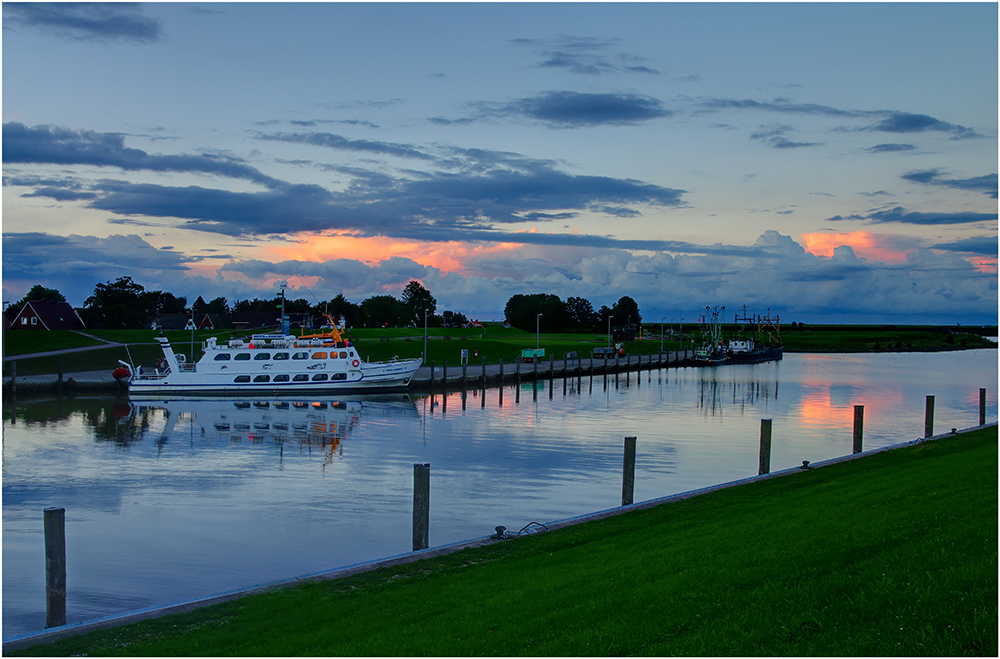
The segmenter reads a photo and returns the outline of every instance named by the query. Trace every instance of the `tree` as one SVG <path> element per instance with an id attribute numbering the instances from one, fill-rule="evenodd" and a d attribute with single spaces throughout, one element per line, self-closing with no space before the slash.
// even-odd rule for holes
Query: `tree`
<path id="1" fill-rule="evenodd" d="M 542 313 L 541 325 L 547 331 L 561 331 L 567 329 L 570 325 L 570 317 L 566 309 L 566 305 L 558 296 L 547 294 L 538 294 L 526 295 L 516 294 L 509 299 L 505 308 L 505 317 L 513 326 L 526 331 L 535 332 L 538 325 L 537 314 Z"/>
<path id="2" fill-rule="evenodd" d="M 463 327 L 469 322 L 467 317 L 462 313 L 446 310 L 441 315 L 441 322 L 444 327 Z"/>
<path id="3" fill-rule="evenodd" d="M 155 307 L 149 297 L 144 295 L 144 288 L 129 277 L 120 277 L 118 280 L 96 285 L 94 294 L 86 299 L 83 305 L 89 309 L 94 317 L 103 327 L 111 329 L 128 329 L 145 327 L 155 313 Z"/>
<path id="4" fill-rule="evenodd" d="M 46 288 L 39 284 L 35 284 L 22 299 L 11 305 L 14 309 L 22 307 L 29 301 L 49 302 L 66 302 L 65 298 L 58 290 Z"/>
<path id="5" fill-rule="evenodd" d="M 593 329 L 597 324 L 598 316 L 589 300 L 578 297 L 569 297 L 566 301 L 566 309 L 570 319 L 571 327 L 575 329 Z"/>
<path id="6" fill-rule="evenodd" d="M 159 315 L 168 314 L 178 314 L 183 313 L 187 307 L 187 302 L 186 297 L 175 297 L 172 293 L 160 291 L 147 291 L 145 295 L 148 302 L 148 306 L 152 308 L 155 314 Z"/>
<path id="7" fill-rule="evenodd" d="M 423 325 L 424 315 L 425 311 L 431 317 L 436 310 L 436 300 L 426 288 L 418 280 L 410 280 L 404 289 L 401 299 L 402 303 L 406 308 L 409 315 L 409 319 L 419 325 Z"/>
<path id="8" fill-rule="evenodd" d="M 342 316 L 350 325 L 361 320 L 361 306 L 351 302 L 346 299 L 343 294 L 339 294 L 325 305 L 317 307 L 318 313 L 326 313 L 333 317 Z"/>
<path id="9" fill-rule="evenodd" d="M 190 308 L 197 314 L 217 314 L 221 316 L 226 316 L 229 312 L 229 306 L 225 297 L 218 297 L 206 303 L 200 295 Z"/>
<path id="10" fill-rule="evenodd" d="M 387 325 L 394 326 L 401 325 L 404 318 L 408 315 L 409 311 L 404 304 L 392 296 L 388 295 L 381 295 L 368 298 L 361 303 L 361 312 L 365 319 L 366 326 L 371 327 Z"/>
<path id="11" fill-rule="evenodd" d="M 612 324 L 623 326 L 629 325 L 633 326 L 641 324 L 641 317 L 638 306 L 634 299 L 628 296 L 622 296 L 615 304 L 611 310 L 613 317 Z"/>

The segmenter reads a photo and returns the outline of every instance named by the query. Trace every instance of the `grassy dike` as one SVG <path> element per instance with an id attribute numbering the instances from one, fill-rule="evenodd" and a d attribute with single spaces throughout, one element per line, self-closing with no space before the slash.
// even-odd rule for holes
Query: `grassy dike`
<path id="1" fill-rule="evenodd" d="M 693 498 L 350 577 L 280 589 L 193 611 L 72 637 L 8 655 L 235 655 L 466 656 L 470 655 L 925 656 L 996 656 L 998 619 L 997 564 L 997 427 L 985 429 L 708 493 Z"/>

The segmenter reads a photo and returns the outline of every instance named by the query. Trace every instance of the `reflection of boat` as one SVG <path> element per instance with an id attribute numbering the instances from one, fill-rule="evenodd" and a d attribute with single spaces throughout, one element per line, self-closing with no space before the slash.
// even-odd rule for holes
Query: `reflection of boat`
<path id="1" fill-rule="evenodd" d="M 293 443 L 304 445 L 338 446 L 353 428 L 364 421 L 418 417 L 415 404 L 406 393 L 293 400 L 266 399 L 250 400 L 228 397 L 147 399 L 132 402 L 133 411 L 138 415 L 161 409 L 165 413 L 166 423 L 161 433 L 161 441 L 169 440 L 178 420 L 184 419 L 201 428 L 201 436 L 208 439 L 224 440 L 234 444 Z"/>
<path id="2" fill-rule="evenodd" d="M 165 356 L 151 374 L 121 361 L 122 368 L 115 369 L 116 379 L 128 382 L 131 395 L 160 396 L 167 394 L 231 394 L 246 395 L 252 392 L 267 395 L 340 391 L 404 391 L 421 363 L 420 359 L 393 360 L 384 362 L 364 362 L 353 345 L 345 340 L 335 325 L 326 332 L 302 337 L 279 334 L 255 334 L 247 341 L 235 338 L 222 345 L 213 336 L 204 343 L 202 357 L 195 363 L 187 363 L 184 355 L 175 353 L 166 337 L 157 337 Z"/>

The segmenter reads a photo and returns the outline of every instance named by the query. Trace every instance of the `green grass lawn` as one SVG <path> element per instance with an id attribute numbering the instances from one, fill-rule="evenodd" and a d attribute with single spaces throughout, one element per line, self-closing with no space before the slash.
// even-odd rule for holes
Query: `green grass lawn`
<path id="1" fill-rule="evenodd" d="M 86 634 L 31 649 L 37 655 L 444 656 L 502 655 L 869 656 L 997 656 L 997 432 L 996 427 L 710 493 L 695 498 L 342 579 L 285 588 L 190 612 Z"/>

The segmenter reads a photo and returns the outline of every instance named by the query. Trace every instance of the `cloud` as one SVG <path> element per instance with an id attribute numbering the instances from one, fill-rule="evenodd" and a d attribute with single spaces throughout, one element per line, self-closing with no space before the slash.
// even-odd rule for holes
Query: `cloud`
<path id="1" fill-rule="evenodd" d="M 831 116 L 844 117 L 860 117 L 869 116 L 874 113 L 870 111 L 845 110 L 823 105 L 803 103 L 795 103 L 786 98 L 777 98 L 770 101 L 758 101 L 750 99 L 710 98 L 700 98 L 695 100 L 695 107 L 704 110 L 712 111 L 723 110 L 760 110 L 785 114 Z"/>
<path id="2" fill-rule="evenodd" d="M 339 135 L 328 133 L 314 132 L 310 133 L 283 133 L 259 134 L 255 137 L 262 140 L 304 144 L 346 151 L 365 152 L 375 153 L 381 155 L 411 158 L 426 160 L 433 160 L 432 156 L 414 147 L 407 145 L 365 140 L 351 140 Z"/>
<path id="3" fill-rule="evenodd" d="M 949 225 L 993 221 L 997 220 L 998 216 L 997 212 L 987 213 L 966 212 L 944 213 L 908 212 L 902 207 L 898 206 L 887 210 L 869 212 L 867 215 L 855 214 L 847 216 L 835 216 L 827 219 L 827 221 L 860 220 L 872 223 L 887 223 L 894 222 L 918 225 Z"/>
<path id="4" fill-rule="evenodd" d="M 974 254 L 988 256 L 997 257 L 998 253 L 998 240 L 996 236 L 980 236 L 947 243 L 939 243 L 931 246 L 932 249 Z"/>
<path id="5" fill-rule="evenodd" d="M 4 184 L 31 187 L 27 195 L 64 201 L 74 199 L 132 222 L 137 217 L 182 219 L 182 228 L 233 235 L 248 235 L 355 230 L 364 235 L 382 235 L 440 241 L 446 232 L 458 232 L 468 240 L 508 240 L 512 236 L 496 230 L 499 225 L 537 221 L 551 222 L 588 211 L 618 216 L 637 216 L 645 206 L 682 207 L 684 191 L 628 179 L 568 174 L 556 168 L 555 163 L 510 153 L 478 149 L 440 148 L 435 152 L 390 143 L 348 140 L 326 133 L 267 136 L 347 149 L 415 157 L 438 166 L 428 171 L 393 173 L 329 165 L 352 179 L 345 190 L 334 192 L 318 185 L 286 183 L 266 176 L 238 159 L 201 155 L 152 156 L 140 150 L 125 147 L 123 135 L 40 127 L 29 128 L 17 123 L 4 124 L 3 159 L 8 164 L 96 165 L 160 172 L 181 171 L 211 173 L 263 183 L 267 190 L 245 191 L 191 185 L 183 187 L 108 178 L 88 181 L 75 177 L 8 176 Z M 588 240 L 580 236 L 561 240 Z"/>
<path id="6" fill-rule="evenodd" d="M 912 151 L 917 148 L 912 144 L 890 143 L 885 143 L 862 149 L 864 151 L 872 153 L 880 153 L 899 152 Z"/>
<path id="7" fill-rule="evenodd" d="M 874 125 L 867 128 L 867 130 L 895 133 L 915 133 L 929 131 L 951 132 L 956 139 L 978 137 L 977 133 L 973 130 L 962 126 L 948 123 L 927 115 L 904 112 L 890 112 L 886 118 Z"/>
<path id="8" fill-rule="evenodd" d="M 650 96 L 634 94 L 599 93 L 582 93 L 567 91 L 552 91 L 541 95 L 519 99 L 505 104 L 479 103 L 479 118 L 499 117 L 506 118 L 525 118 L 538 121 L 557 128 L 574 128 L 604 125 L 632 125 L 656 119 L 673 116 L 673 112 L 664 108 L 662 102 Z"/>
<path id="9" fill-rule="evenodd" d="M 760 141 L 774 148 L 782 149 L 819 146 L 823 143 L 807 142 L 794 142 L 786 138 L 785 134 L 792 130 L 792 126 L 782 125 L 767 126 L 762 126 L 756 131 L 750 134 L 750 138 L 754 140 Z"/>
<path id="10" fill-rule="evenodd" d="M 144 43 L 154 43 L 162 37 L 162 29 L 159 21 L 144 15 L 141 5 L 129 3 L 3 3 L 4 28 L 22 26 L 37 28 L 52 33 L 58 36 L 71 39 L 105 41 L 130 41 Z"/>
<path id="11" fill-rule="evenodd" d="M 591 37 L 579 37 L 567 36 L 554 39 L 514 39 L 511 43 L 531 48 L 537 52 L 541 59 L 536 66 L 540 68 L 557 68 L 580 74 L 591 75 L 615 74 L 625 72 L 659 75 L 660 72 L 641 63 L 646 59 L 622 52 L 609 57 L 606 52 L 620 44 L 621 39 L 603 39 Z"/>
<path id="12" fill-rule="evenodd" d="M 246 180 L 272 186 L 276 181 L 236 158 L 208 154 L 186 155 L 149 155 L 144 151 L 124 146 L 125 135 L 118 133 L 101 133 L 85 130 L 78 131 L 52 126 L 38 126 L 31 128 L 17 122 L 3 123 L 2 159 L 4 164 L 88 165 L 120 168 L 127 171 L 146 170 L 160 172 L 196 172 Z"/>
<path id="13" fill-rule="evenodd" d="M 938 169 L 926 170 L 909 172 L 901 176 L 902 179 L 919 184 L 929 185 L 981 192 L 994 199 L 998 199 L 998 177 L 996 173 L 965 179 L 945 178 Z"/>
<path id="14" fill-rule="evenodd" d="M 159 283 L 153 289 L 167 290 L 198 260 L 169 249 L 157 249 L 136 235 L 114 235 L 104 238 L 77 235 L 59 236 L 43 233 L 6 233 L 2 234 L 4 287 L 27 290 L 37 283 L 56 288 L 72 303 L 79 306 L 93 291 L 96 284 L 123 276 L 131 276 L 137 281 Z"/>

